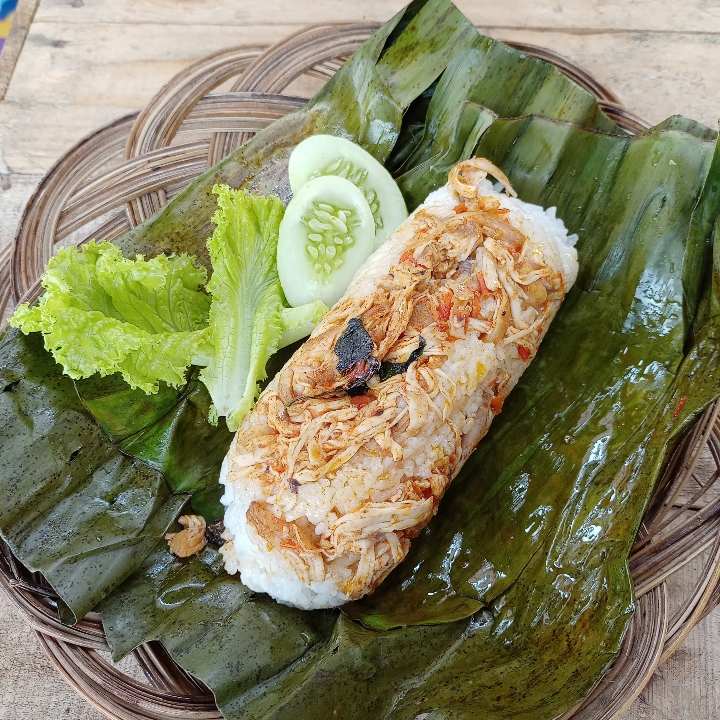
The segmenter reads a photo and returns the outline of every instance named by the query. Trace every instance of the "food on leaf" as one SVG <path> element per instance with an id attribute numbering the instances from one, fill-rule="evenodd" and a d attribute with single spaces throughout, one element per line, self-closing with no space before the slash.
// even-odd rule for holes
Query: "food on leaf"
<path id="1" fill-rule="evenodd" d="M 347 179 L 328 175 L 311 180 L 296 192 L 289 204 L 281 224 L 277 255 L 278 270 L 286 298 L 291 305 L 296 306 L 320 300 L 331 306 L 341 297 L 358 269 L 373 251 L 375 234 L 372 213 L 362 192 Z"/>
<path id="2" fill-rule="evenodd" d="M 450 174 L 448 185 L 429 196 L 355 278 L 342 301 L 324 317 L 308 343 L 301 347 L 263 394 L 237 434 L 223 467 L 226 541 L 221 550 L 229 573 L 239 572 L 245 586 L 305 609 L 333 607 L 370 594 L 405 557 L 412 541 L 433 516 L 448 485 L 488 429 L 494 415 L 493 403 L 508 394 L 528 365 L 518 347 L 535 351 L 578 271 L 573 239 L 550 212 L 495 191 L 486 176 L 489 171 L 514 195 L 504 175 L 487 161 L 472 160 L 459 164 Z M 348 395 L 331 394 L 340 388 L 362 390 L 363 403 Z M 376 375 L 383 362 L 389 370 L 384 380 Z"/>
<path id="3" fill-rule="evenodd" d="M 345 138 L 322 134 L 312 136 L 301 142 L 293 151 L 290 157 L 288 171 L 291 189 L 295 194 L 310 180 L 316 177 L 328 175 L 343 177 L 351 182 L 361 190 L 371 210 L 375 226 L 375 248 L 380 246 L 408 216 L 403 196 L 395 181 L 382 164 L 363 148 Z"/>
<path id="4" fill-rule="evenodd" d="M 184 515 L 179 517 L 177 522 L 184 528 L 178 532 L 165 534 L 165 538 L 168 542 L 168 547 L 170 552 L 177 557 L 186 558 L 197 554 L 202 551 L 207 544 L 206 531 L 207 527 L 205 519 L 201 516 L 195 515 Z"/>

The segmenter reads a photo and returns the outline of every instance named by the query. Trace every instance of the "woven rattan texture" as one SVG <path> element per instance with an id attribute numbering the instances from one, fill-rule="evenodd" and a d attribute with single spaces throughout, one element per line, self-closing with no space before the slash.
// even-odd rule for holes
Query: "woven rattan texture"
<path id="1" fill-rule="evenodd" d="M 0 318 L 8 316 L 17 303 L 38 297 L 40 276 L 56 247 L 93 238 L 113 239 L 149 217 L 195 177 L 240 146 L 255 133 L 304 103 L 305 99 L 281 94 L 302 75 L 324 82 L 377 26 L 372 24 L 313 26 L 272 47 L 246 46 L 224 50 L 195 63 L 168 83 L 141 113 L 122 118 L 85 139 L 62 158 L 42 182 L 26 208 L 14 245 L 0 256 Z M 618 717 L 641 691 L 656 667 L 676 649 L 693 626 L 720 602 L 720 428 L 717 404 L 709 409 L 672 459 L 650 506 L 630 560 L 638 607 L 619 658 L 592 695 L 579 707 L 563 716 L 577 720 L 607 720 Z M 221 719 L 209 690 L 178 668 L 159 643 L 149 643 L 134 653 L 149 682 L 144 685 L 118 671 L 100 653 L 108 648 L 99 618 L 91 614 L 71 629 L 59 622 L 55 595 L 42 578 L 26 571 L 0 542 L 0 584 L 33 628 L 52 662 L 75 689 L 108 717 L 126 720 Z M 516 44 L 519 50 L 551 62 L 597 97 L 606 112 L 631 133 L 648 126 L 623 108 L 616 97 L 581 69 L 549 50 Z M 702 553 L 706 561 L 687 597 L 667 599 L 666 578 Z M 704 472 L 696 473 L 699 462 L 704 462 Z"/>

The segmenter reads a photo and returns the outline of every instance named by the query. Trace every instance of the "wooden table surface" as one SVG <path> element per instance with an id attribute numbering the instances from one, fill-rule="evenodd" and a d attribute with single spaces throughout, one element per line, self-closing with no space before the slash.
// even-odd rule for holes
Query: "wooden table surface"
<path id="1" fill-rule="evenodd" d="M 272 43 L 314 22 L 385 21 L 405 4 L 403 0 L 365 0 L 353 3 L 331 0 L 69 0 L 20 0 L 17 23 L 0 64 L 0 113 L 0 259 L 13 237 L 23 208 L 42 176 L 65 151 L 87 134 L 114 119 L 143 107 L 167 80 L 195 60 L 218 49 L 248 43 Z M 621 0 L 504 0 L 498 3 L 457 0 L 458 5 L 482 31 L 503 40 L 517 40 L 550 48 L 577 62 L 615 92 L 630 110 L 656 124 L 671 114 L 683 114 L 715 128 L 720 110 L 720 0 L 638 0 L 628 3 Z M 95 720 L 103 717 L 65 684 L 45 658 L 31 630 L 21 622 L 5 596 L 0 593 L 0 720 Z M 653 679 L 622 719 L 626 720 L 715 720 L 720 717 L 720 611 L 716 611 L 694 629 L 676 654 L 655 673 Z M 674 580 L 671 592 L 682 592 L 693 568 Z"/>

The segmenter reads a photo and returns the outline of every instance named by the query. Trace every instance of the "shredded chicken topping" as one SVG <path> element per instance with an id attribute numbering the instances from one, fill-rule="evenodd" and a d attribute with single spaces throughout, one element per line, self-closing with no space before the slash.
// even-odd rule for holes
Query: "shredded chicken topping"
<path id="1" fill-rule="evenodd" d="M 179 518 L 178 522 L 184 529 L 176 533 L 169 533 L 165 535 L 171 553 L 177 557 L 184 558 L 192 556 L 202 551 L 207 544 L 206 533 L 206 522 L 203 517 L 195 515 L 184 515 Z"/>

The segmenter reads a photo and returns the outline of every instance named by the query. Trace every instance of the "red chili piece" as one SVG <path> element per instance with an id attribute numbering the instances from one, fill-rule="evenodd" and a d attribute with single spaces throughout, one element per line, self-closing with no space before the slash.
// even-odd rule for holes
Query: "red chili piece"
<path id="1" fill-rule="evenodd" d="M 479 287 L 480 293 L 483 295 L 487 295 L 491 293 L 485 282 L 483 274 L 478 272 L 477 276 Z"/>
<path id="2" fill-rule="evenodd" d="M 675 409 L 672 416 L 673 418 L 677 418 L 680 413 L 685 405 L 688 399 L 687 397 L 682 397 L 678 403 L 678 404 Z"/>
<path id="3" fill-rule="evenodd" d="M 408 262 L 417 267 L 421 265 L 417 261 L 414 256 L 414 250 L 408 250 L 404 252 L 400 259 L 400 262 Z"/>
<path id="4" fill-rule="evenodd" d="M 496 396 L 491 399 L 490 404 L 492 411 L 495 415 L 499 415 L 501 413 L 504 401 L 503 397 Z"/>
<path id="5" fill-rule="evenodd" d="M 355 396 L 350 398 L 350 403 L 355 407 L 359 409 L 372 402 L 372 398 L 367 395 L 361 395 Z"/>

